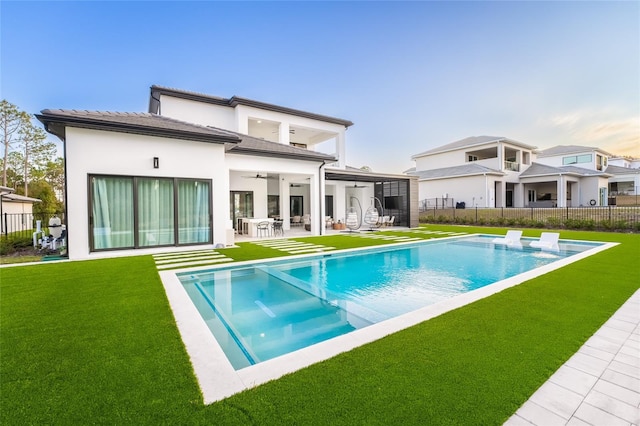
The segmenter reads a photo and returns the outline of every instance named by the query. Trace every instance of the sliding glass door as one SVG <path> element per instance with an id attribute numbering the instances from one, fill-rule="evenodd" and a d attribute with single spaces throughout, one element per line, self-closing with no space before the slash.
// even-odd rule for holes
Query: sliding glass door
<path id="1" fill-rule="evenodd" d="M 174 184 L 172 179 L 164 179 L 142 178 L 137 180 L 138 222 L 138 245 L 143 247 L 169 245 L 173 245 L 175 242 L 174 222 L 175 224 L 174 203 Z"/>
<path id="2" fill-rule="evenodd" d="M 119 248 L 129 248 L 134 247 L 134 214 L 133 191 L 133 182 L 132 178 L 112 177 L 91 177 L 91 184 L 92 201 L 91 221 L 93 249 L 97 250 Z"/>
<path id="3" fill-rule="evenodd" d="M 178 180 L 178 210 L 179 244 L 200 243 L 207 243 L 210 239 L 210 203 L 209 199 L 210 189 L 208 182 L 189 180 Z"/>
<path id="4" fill-rule="evenodd" d="M 90 245 L 92 251 L 146 247 L 210 243 L 212 218 L 211 205 L 211 181 L 188 179 L 106 176 L 90 176 Z"/>

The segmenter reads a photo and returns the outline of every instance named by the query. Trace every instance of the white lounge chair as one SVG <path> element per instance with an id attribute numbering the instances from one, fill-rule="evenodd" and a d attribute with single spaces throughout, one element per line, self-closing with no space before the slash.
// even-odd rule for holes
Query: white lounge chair
<path id="1" fill-rule="evenodd" d="M 522 235 L 522 231 L 516 230 L 509 230 L 505 236 L 506 237 L 501 237 L 493 239 L 492 243 L 496 244 L 500 244 L 510 246 L 521 246 L 520 240 Z"/>
<path id="2" fill-rule="evenodd" d="M 540 237 L 539 241 L 534 241 L 530 243 L 530 247 L 539 248 L 543 250 L 547 250 L 558 251 L 559 249 L 558 241 L 559 237 L 559 233 L 543 232 Z"/>

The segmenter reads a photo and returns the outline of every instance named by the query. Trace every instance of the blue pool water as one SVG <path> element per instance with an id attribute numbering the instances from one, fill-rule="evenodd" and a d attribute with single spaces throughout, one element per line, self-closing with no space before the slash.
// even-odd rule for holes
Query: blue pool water
<path id="1" fill-rule="evenodd" d="M 516 249 L 492 244 L 489 236 L 473 236 L 455 239 L 427 241 L 399 248 L 379 248 L 348 253 L 325 254 L 303 259 L 272 262 L 178 274 L 179 279 L 235 369 L 240 369 L 423 307 L 545 265 L 595 247 L 597 243 L 561 242 L 559 252 L 547 252 L 525 246 Z"/>

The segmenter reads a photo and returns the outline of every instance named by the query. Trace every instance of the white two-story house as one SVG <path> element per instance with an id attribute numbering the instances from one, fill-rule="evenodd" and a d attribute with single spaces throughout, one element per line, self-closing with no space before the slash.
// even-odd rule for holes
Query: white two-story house
<path id="1" fill-rule="evenodd" d="M 607 168 L 608 153 L 597 148 L 578 146 L 560 146 L 537 152 L 536 147 L 503 137 L 480 136 L 467 138 L 412 156 L 417 167 L 408 173 L 417 176 L 419 180 L 419 197 L 423 207 L 430 207 L 438 203 L 451 206 L 454 201 L 456 206 L 475 207 L 555 207 L 604 206 L 608 204 L 609 179 L 615 177 Z"/>
<path id="2" fill-rule="evenodd" d="M 525 205 L 525 190 L 519 179 L 519 175 L 530 167 L 535 147 L 503 137 L 479 136 L 462 139 L 412 156 L 416 166 L 410 174 L 417 176 L 419 180 L 419 197 L 425 208 L 443 200 L 445 204 L 450 199 L 467 207 L 521 207 Z"/>
<path id="3" fill-rule="evenodd" d="M 415 226 L 418 220 L 416 179 L 408 176 L 369 173 L 347 167 L 345 155 L 346 131 L 353 123 L 347 120 L 238 97 L 224 98 L 152 85 L 148 113 L 130 113 L 46 109 L 36 116 L 48 130 L 64 141 L 67 188 L 66 210 L 69 258 L 79 259 L 112 254 L 115 249 L 126 254 L 134 251 L 197 245 L 227 245 L 233 241 L 234 230 L 244 232 L 241 221 L 279 218 L 286 232 L 296 217 L 306 217 L 310 236 L 326 233 L 327 223 L 345 221 L 346 211 L 356 204 L 365 208 L 376 198 L 382 202 L 381 214 L 394 215 L 396 225 Z"/>

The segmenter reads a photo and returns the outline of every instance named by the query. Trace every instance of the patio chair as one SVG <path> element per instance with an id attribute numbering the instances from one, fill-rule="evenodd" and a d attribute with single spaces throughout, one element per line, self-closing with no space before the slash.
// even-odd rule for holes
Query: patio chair
<path id="1" fill-rule="evenodd" d="M 272 227 L 273 235 L 276 236 L 279 234 L 284 237 L 283 222 L 280 220 L 276 220 L 272 223 Z"/>
<path id="2" fill-rule="evenodd" d="M 520 240 L 522 235 L 522 231 L 516 230 L 509 230 L 505 236 L 506 237 L 499 237 L 492 240 L 492 243 L 496 244 L 500 244 L 510 246 L 521 246 Z"/>
<path id="3" fill-rule="evenodd" d="M 392 227 L 394 225 L 395 217 L 396 216 L 391 216 L 391 217 L 388 221 L 386 225 L 388 227 Z"/>
<path id="4" fill-rule="evenodd" d="M 539 241 L 534 241 L 530 243 L 530 247 L 539 248 L 542 250 L 559 251 L 558 238 L 559 240 L 559 233 L 547 232 L 542 232 Z"/>
<path id="5" fill-rule="evenodd" d="M 357 213 L 355 211 L 347 213 L 345 224 L 345 227 L 349 229 L 350 232 L 354 232 L 355 230 L 359 229 L 360 225 L 358 219 Z"/>
<path id="6" fill-rule="evenodd" d="M 296 215 L 291 218 L 291 225 L 292 227 L 296 226 L 300 226 L 302 225 L 301 216 L 297 215 Z"/>
<path id="7" fill-rule="evenodd" d="M 262 221 L 264 222 L 259 222 L 256 226 L 257 236 L 259 237 L 266 236 L 270 236 L 271 234 L 271 225 L 269 221 Z"/>

